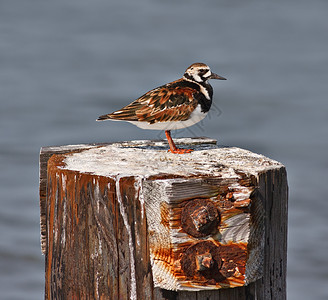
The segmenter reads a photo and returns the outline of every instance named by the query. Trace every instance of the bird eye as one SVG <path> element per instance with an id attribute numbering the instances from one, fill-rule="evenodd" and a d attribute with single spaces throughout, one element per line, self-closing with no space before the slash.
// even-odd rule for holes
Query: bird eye
<path id="1" fill-rule="evenodd" d="M 199 73 L 203 75 L 204 74 L 208 72 L 208 70 L 206 69 L 201 69 L 200 68 Z"/>

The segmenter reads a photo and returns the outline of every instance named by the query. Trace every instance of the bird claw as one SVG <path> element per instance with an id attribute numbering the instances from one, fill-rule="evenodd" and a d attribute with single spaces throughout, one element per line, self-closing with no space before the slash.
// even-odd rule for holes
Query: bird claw
<path id="1" fill-rule="evenodd" d="M 191 149 L 180 149 L 176 148 L 178 149 L 169 149 L 168 152 L 170 152 L 174 154 L 181 154 L 190 153 L 195 150 Z"/>

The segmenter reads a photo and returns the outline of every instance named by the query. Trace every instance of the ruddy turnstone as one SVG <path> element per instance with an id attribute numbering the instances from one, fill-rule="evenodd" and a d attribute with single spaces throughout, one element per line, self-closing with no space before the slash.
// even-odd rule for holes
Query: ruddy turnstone
<path id="1" fill-rule="evenodd" d="M 214 73 L 210 69 L 205 63 L 195 63 L 187 68 L 182 78 L 154 89 L 148 92 L 128 105 L 119 110 L 112 113 L 100 116 L 96 121 L 109 120 L 116 120 L 129 122 L 143 129 L 158 130 L 164 130 L 172 153 L 190 153 L 193 149 L 178 149 L 173 141 L 171 137 L 170 131 L 173 130 L 185 128 L 193 125 L 205 118 L 212 104 L 213 89 L 207 80 L 212 79 L 226 80 L 225 78 Z"/>

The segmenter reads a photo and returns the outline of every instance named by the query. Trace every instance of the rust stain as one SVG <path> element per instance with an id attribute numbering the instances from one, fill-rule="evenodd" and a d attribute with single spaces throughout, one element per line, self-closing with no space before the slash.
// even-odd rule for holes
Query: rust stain
<path id="1" fill-rule="evenodd" d="M 213 286 L 213 288 L 220 288 L 242 286 L 245 284 L 245 275 L 247 259 L 247 243 L 235 242 L 231 242 L 224 244 L 220 242 L 220 235 L 215 235 L 209 240 L 209 234 L 214 233 L 214 230 L 219 230 L 228 226 L 227 220 L 232 217 L 249 211 L 250 198 L 242 200 L 235 201 L 234 196 L 234 191 L 228 188 L 219 186 L 218 190 L 221 192 L 216 197 L 191 199 L 161 206 L 161 223 L 167 225 L 169 229 L 173 229 L 190 234 L 192 238 L 189 240 L 182 240 L 172 245 L 171 249 L 155 249 L 158 245 L 151 245 L 151 253 L 155 253 L 156 258 L 164 263 L 165 269 L 175 277 L 184 287 L 207 286 Z M 201 227 L 217 217 L 217 221 L 214 227 L 203 235 L 197 235 Z M 195 242 L 197 238 L 202 238 L 207 236 L 207 240 Z M 170 222 L 168 222 L 168 213 L 171 213 Z M 191 234 L 190 227 L 196 234 Z M 213 210 L 210 214 L 209 207 Z M 243 183 L 248 184 L 245 180 Z"/>
<path id="2" fill-rule="evenodd" d="M 254 188 L 251 180 L 243 175 L 237 182 L 247 188 L 244 192 L 239 186 L 231 188 L 227 185 L 217 186 L 218 195 L 206 198 L 197 198 L 169 203 L 161 204 L 161 223 L 170 230 L 178 230 L 179 233 L 186 233 L 190 235 L 190 239 L 186 240 L 182 239 L 172 244 L 170 249 L 158 249 L 159 245 L 151 245 L 151 252 L 159 261 L 164 262 L 163 267 L 177 279 L 183 287 L 208 286 L 213 286 L 213 288 L 219 288 L 241 286 L 245 285 L 245 276 L 247 257 L 247 243 L 235 242 L 230 242 L 224 244 L 220 242 L 220 234 L 211 235 L 230 225 L 227 222 L 230 218 L 246 212 L 250 213 L 250 207 L 251 199 L 248 197 L 242 200 L 240 192 L 251 195 Z M 210 228 L 212 220 L 216 224 Z M 238 195 L 238 202 L 235 198 L 236 192 Z M 207 237 L 206 241 L 201 239 Z M 201 229 L 206 229 L 203 233 Z M 197 238 L 200 240 L 196 243 Z"/>
<path id="3" fill-rule="evenodd" d="M 216 232 L 217 228 L 220 222 L 220 213 L 216 206 L 214 202 L 209 199 L 201 199 L 195 199 L 186 202 L 182 210 L 181 215 L 181 222 L 183 230 L 189 234 L 194 237 L 204 237 Z"/>
<path id="4" fill-rule="evenodd" d="M 170 211 L 169 212 L 168 204 L 166 202 L 162 202 L 160 206 L 161 214 L 161 223 L 164 227 L 169 228 L 170 226 L 170 219 L 169 215 Z"/>
<path id="5" fill-rule="evenodd" d="M 152 251 L 153 257 L 154 259 L 162 261 L 172 265 L 175 263 L 173 249 L 171 248 L 165 248 L 159 247 L 157 248 L 153 248 Z"/>
<path id="6" fill-rule="evenodd" d="M 95 233 L 89 231 L 100 230 L 95 227 L 95 220 L 92 214 L 91 204 L 89 200 L 90 192 L 95 190 L 94 185 L 98 185 L 105 204 L 112 209 L 115 215 L 115 207 L 112 203 L 114 195 L 113 185 L 109 185 L 113 180 L 109 178 L 100 176 L 94 176 L 90 174 L 82 174 L 68 170 L 61 169 L 65 155 L 54 155 L 48 160 L 47 197 L 47 235 L 45 299 L 52 299 L 54 295 L 71 295 L 71 299 L 79 299 L 83 296 L 91 299 L 95 297 L 107 299 L 109 294 L 114 298 L 118 298 L 117 287 L 118 274 L 112 272 L 118 271 L 117 267 L 97 265 L 99 253 L 114 245 L 106 244 L 105 232 L 101 237 Z M 102 276 L 100 280 L 92 276 L 92 271 L 95 266 Z M 106 257 L 117 250 L 115 244 L 113 249 L 104 255 Z M 111 281 L 106 281 L 105 273 Z M 108 259 L 117 259 L 117 255 Z M 117 222 L 114 218 L 114 227 Z M 97 279 L 97 284 L 93 281 Z"/>
<path id="7" fill-rule="evenodd" d="M 225 245 L 208 241 L 202 241 L 204 242 L 199 242 L 192 245 L 183 251 L 181 255 L 181 268 L 182 272 L 178 276 L 182 279 L 188 281 L 192 284 L 203 285 L 215 285 L 223 283 L 230 285 L 233 283 L 239 285 L 244 285 L 245 269 L 247 254 L 247 245 L 230 243 Z M 210 266 L 205 268 L 198 268 L 197 261 L 200 257 L 210 261 Z"/>
<path id="8" fill-rule="evenodd" d="M 240 286 L 244 285 L 247 255 L 247 243 L 232 243 L 222 244 L 218 242 L 210 241 L 201 241 L 174 249 L 170 248 L 166 249 L 161 248 L 151 249 L 155 259 L 165 263 L 161 266 L 168 272 L 172 274 L 184 287 L 207 286 L 214 286 L 217 288 Z"/>
<path id="9" fill-rule="evenodd" d="M 245 208 L 249 206 L 251 202 L 251 199 L 247 198 L 247 199 L 239 201 L 235 201 L 233 204 L 234 207 L 237 208 Z"/>

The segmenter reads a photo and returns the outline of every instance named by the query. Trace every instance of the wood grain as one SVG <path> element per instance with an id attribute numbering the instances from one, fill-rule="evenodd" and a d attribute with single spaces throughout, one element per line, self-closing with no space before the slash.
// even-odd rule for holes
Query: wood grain
<path id="1" fill-rule="evenodd" d="M 195 150 L 192 154 L 178 155 L 167 153 L 166 144 L 161 141 L 136 141 L 111 144 L 101 144 L 49 147 L 42 148 L 40 154 L 40 213 L 42 250 L 45 255 L 46 271 L 45 299 L 185 299 L 285 299 L 286 295 L 287 178 L 284 166 L 263 156 L 239 148 L 217 148 L 210 139 L 180 139 L 177 144 L 193 144 Z M 214 264 L 219 269 L 211 269 Z M 188 219 L 181 218 L 184 213 Z"/>

